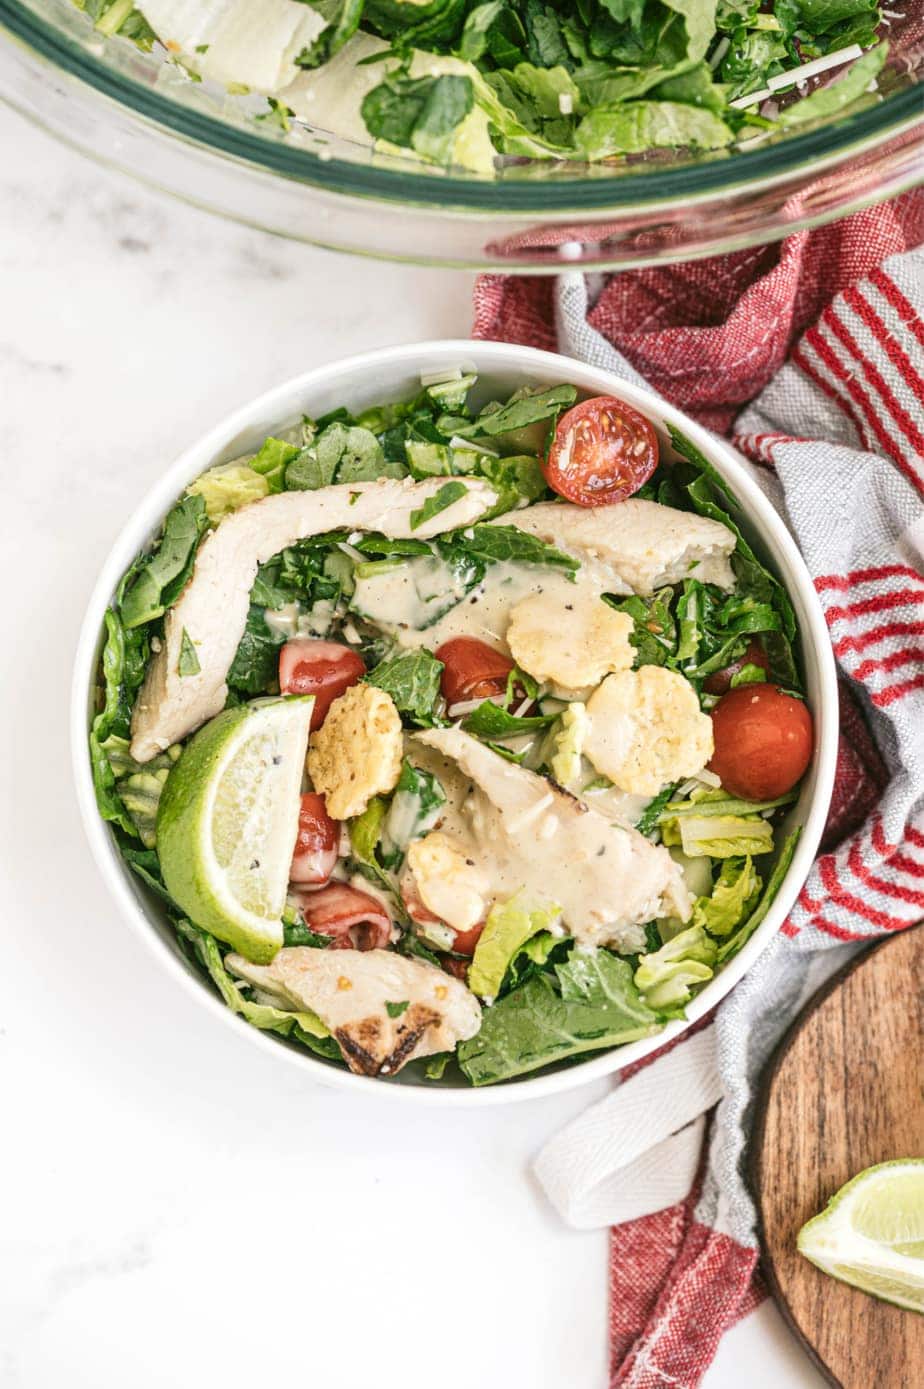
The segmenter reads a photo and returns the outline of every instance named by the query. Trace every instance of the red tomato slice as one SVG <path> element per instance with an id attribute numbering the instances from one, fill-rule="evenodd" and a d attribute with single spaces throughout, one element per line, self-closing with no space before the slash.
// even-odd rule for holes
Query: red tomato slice
<path id="1" fill-rule="evenodd" d="M 710 694 L 723 694 L 730 689 L 732 678 L 748 665 L 760 666 L 768 675 L 770 671 L 769 660 L 758 639 L 751 639 L 748 643 L 744 654 L 736 661 L 708 677 L 703 684 L 704 689 Z"/>
<path id="2" fill-rule="evenodd" d="M 504 692 L 509 674 L 514 668 L 514 663 L 502 653 L 476 638 L 463 636 L 448 640 L 436 650 L 435 655 L 445 665 L 441 677 L 441 692 L 448 705 L 468 700 L 487 698 Z"/>
<path id="3" fill-rule="evenodd" d="M 482 921 L 467 930 L 457 930 L 455 936 L 452 947 L 453 952 L 460 955 L 471 956 L 474 952 L 484 928 L 486 922 Z"/>
<path id="4" fill-rule="evenodd" d="M 389 942 L 391 934 L 391 920 L 378 900 L 342 882 L 333 882 L 317 891 L 303 891 L 294 894 L 308 926 L 314 932 L 333 937 L 332 949 L 353 949 L 366 950 L 385 947 Z"/>
<path id="5" fill-rule="evenodd" d="M 337 643 L 312 639 L 297 639 L 288 642 L 281 648 L 279 662 L 279 683 L 282 694 L 315 695 L 315 702 L 310 725 L 312 731 L 321 726 L 332 702 L 348 688 L 358 682 L 365 673 L 365 666 L 359 655 L 349 647 Z"/>
<path id="6" fill-rule="evenodd" d="M 716 750 L 708 768 L 718 775 L 724 788 L 733 795 L 750 800 L 769 800 L 785 794 L 795 786 L 809 766 L 814 741 L 812 716 L 803 702 L 771 684 L 754 684 L 736 687 L 723 695 L 711 713 Z"/>
<path id="7" fill-rule="evenodd" d="M 308 793 L 301 796 L 298 830 L 295 849 L 290 870 L 290 882 L 294 884 L 323 884 L 327 882 L 337 861 L 341 826 L 328 815 L 323 797 L 315 793 Z"/>
<path id="8" fill-rule="evenodd" d="M 659 445 L 654 429 L 650 422 L 631 406 L 614 397 L 600 396 L 581 402 L 565 413 L 559 420 L 543 471 L 549 486 L 567 500 L 585 507 L 601 506 L 625 500 L 637 491 L 653 473 L 659 461 Z"/>

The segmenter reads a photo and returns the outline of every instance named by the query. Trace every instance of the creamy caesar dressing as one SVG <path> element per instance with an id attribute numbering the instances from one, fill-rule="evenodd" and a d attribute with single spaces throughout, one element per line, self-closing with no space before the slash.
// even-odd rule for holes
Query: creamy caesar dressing
<path id="1" fill-rule="evenodd" d="M 593 783 L 599 779 L 589 763 L 586 764 L 590 786 L 578 793 L 595 812 L 617 823 L 631 827 L 636 825 L 652 797 L 645 795 L 630 794 L 613 785 L 602 787 Z"/>
<path id="2" fill-rule="evenodd" d="M 379 564 L 362 565 L 356 572 L 354 591 L 349 605 L 353 611 L 384 631 L 396 636 L 407 629 L 413 630 L 423 638 L 424 630 L 429 635 L 440 616 L 461 602 L 467 591 L 464 574 L 436 555 L 423 555 L 400 561 L 385 560 Z"/>
<path id="3" fill-rule="evenodd" d="M 512 608 L 524 598 L 543 593 L 557 593 L 566 600 L 575 593 L 576 586 L 591 586 L 598 595 L 602 590 L 579 569 L 574 582 L 560 572 L 541 566 L 499 562 L 489 568 L 480 584 L 459 600 L 426 629 L 421 629 L 406 617 L 401 625 L 396 624 L 387 629 L 401 647 L 412 648 L 424 645 L 432 650 L 453 637 L 471 636 L 507 652 L 506 633 Z"/>
<path id="4" fill-rule="evenodd" d="M 664 915 L 689 916 L 691 901 L 680 872 L 665 850 L 537 776 L 507 761 L 455 728 L 417 734 L 416 745 L 451 754 L 465 793 L 446 785 L 448 814 L 440 829 L 457 841 L 486 877 L 494 899 L 507 899 L 524 887 L 540 901 L 558 904 L 565 927 L 577 940 L 590 945 L 610 944 L 628 953 L 644 948 L 644 923 Z"/>
<path id="5" fill-rule="evenodd" d="M 328 635 L 336 614 L 336 605 L 332 599 L 319 599 L 309 611 L 304 611 L 297 602 L 289 603 L 278 609 L 264 609 L 264 620 L 270 631 L 284 640 L 308 637 L 324 637 Z"/>

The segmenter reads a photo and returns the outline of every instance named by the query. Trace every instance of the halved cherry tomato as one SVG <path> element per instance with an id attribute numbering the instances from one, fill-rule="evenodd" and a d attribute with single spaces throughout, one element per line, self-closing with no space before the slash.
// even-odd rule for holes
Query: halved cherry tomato
<path id="1" fill-rule="evenodd" d="M 812 717 L 804 703 L 771 684 L 753 684 L 735 688 L 723 695 L 711 713 L 715 751 L 708 768 L 718 775 L 724 788 L 733 795 L 750 800 L 769 800 L 783 795 L 793 788 L 807 769 L 812 753 L 814 737 Z"/>
<path id="2" fill-rule="evenodd" d="M 319 890 L 298 892 L 294 894 L 308 927 L 316 933 L 333 937 L 330 949 L 382 949 L 389 943 L 391 932 L 391 921 L 380 901 L 342 882 L 332 882 Z"/>
<path id="3" fill-rule="evenodd" d="M 315 702 L 310 725 L 312 731 L 321 726 L 332 702 L 348 688 L 358 682 L 365 673 L 365 666 L 360 656 L 349 647 L 337 643 L 312 639 L 297 639 L 288 642 L 281 648 L 279 662 L 279 683 L 282 694 L 315 695 Z"/>
<path id="4" fill-rule="evenodd" d="M 482 921 L 467 930 L 457 930 L 452 945 L 452 949 L 454 953 L 467 956 L 473 955 L 476 946 L 486 923 Z"/>
<path id="5" fill-rule="evenodd" d="M 553 490 L 571 502 L 587 507 L 600 506 L 621 501 L 631 496 L 647 481 L 657 466 L 659 458 L 658 440 L 651 423 L 634 408 L 614 397 L 600 396 L 581 402 L 565 413 L 559 420 L 543 471 L 546 481 Z"/>
<path id="6" fill-rule="evenodd" d="M 418 894 L 412 875 L 406 875 L 401 884 L 401 895 L 406 910 L 410 918 L 425 929 L 430 925 L 445 928 L 447 923 L 434 915 L 426 906 Z M 466 931 L 455 930 L 451 950 L 457 954 L 471 956 L 484 929 L 485 921 L 480 921 Z M 440 961 L 447 969 L 449 965 L 448 961 Z"/>
<path id="7" fill-rule="evenodd" d="M 289 877 L 293 884 L 323 884 L 327 882 L 337 861 L 341 826 L 328 815 L 323 797 L 315 793 L 308 793 L 301 796 L 297 837 Z"/>
<path id="8" fill-rule="evenodd" d="M 476 638 L 463 636 L 450 639 L 436 650 L 435 655 L 445 665 L 441 677 L 441 692 L 448 705 L 463 701 L 487 698 L 504 692 L 509 675 L 515 664 L 502 653 Z"/>
<path id="9" fill-rule="evenodd" d="M 710 675 L 703 683 L 703 688 L 710 694 L 723 694 L 730 689 L 732 679 L 747 665 L 758 666 L 769 675 L 770 669 L 769 660 L 760 642 L 753 637 L 748 643 L 744 654 L 728 666 Z"/>

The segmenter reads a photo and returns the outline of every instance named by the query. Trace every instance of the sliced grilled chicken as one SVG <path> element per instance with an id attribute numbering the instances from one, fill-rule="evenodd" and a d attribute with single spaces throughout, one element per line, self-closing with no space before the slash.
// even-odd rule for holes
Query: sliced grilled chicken
<path id="1" fill-rule="evenodd" d="M 412 1058 L 455 1049 L 456 1044 L 477 1034 L 481 1024 L 481 1008 L 475 996 L 459 981 L 426 962 L 381 949 L 365 951 L 283 947 L 269 966 L 257 966 L 235 953 L 226 956 L 226 968 L 287 1008 L 309 1008 L 329 1027 L 352 1071 L 370 1076 L 394 1074 Z"/>
<path id="2" fill-rule="evenodd" d="M 587 508 L 565 503 L 541 503 L 497 518 L 496 524 L 511 525 L 535 535 L 580 560 L 585 579 L 596 581 L 600 591 L 650 595 L 655 589 L 693 577 L 729 590 L 735 580 L 728 560 L 737 540 L 731 530 L 719 521 L 643 499 L 634 498 L 607 506 Z"/>
<path id="3" fill-rule="evenodd" d="M 133 713 L 131 754 L 136 761 L 145 763 L 223 709 L 227 695 L 226 678 L 245 627 L 249 595 L 259 565 L 299 540 L 331 530 L 373 530 L 392 538 L 425 538 L 472 523 L 496 502 L 496 495 L 486 483 L 465 479 L 466 495 L 414 528 L 411 516 L 445 484 L 443 478 L 421 482 L 388 480 L 332 486 L 314 491 L 288 491 L 256 501 L 227 516 L 200 545 L 191 579 L 166 617 L 163 647 L 152 659 Z M 180 676 L 178 664 L 184 631 L 194 645 L 199 663 L 198 673 Z"/>
<path id="4" fill-rule="evenodd" d="M 666 849 L 652 844 L 634 829 L 608 820 L 548 780 L 504 759 L 457 727 L 429 730 L 416 735 L 419 741 L 454 760 L 475 786 L 466 808 L 472 841 L 471 856 L 490 880 L 498 898 L 508 897 L 524 887 L 541 900 L 559 905 L 565 927 L 580 942 L 590 945 L 612 945 L 627 953 L 644 948 L 644 923 L 666 915 L 688 919 L 693 904 L 679 869 Z"/>

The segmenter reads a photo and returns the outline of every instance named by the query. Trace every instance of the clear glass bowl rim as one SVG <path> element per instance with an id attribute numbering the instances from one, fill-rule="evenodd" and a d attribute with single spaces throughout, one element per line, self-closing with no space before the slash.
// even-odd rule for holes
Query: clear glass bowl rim
<path id="1" fill-rule="evenodd" d="M 16 0 L 0 0 L 0 26 L 54 66 L 170 133 L 272 174 L 347 196 L 496 216 L 547 213 L 601 214 L 654 205 L 673 206 L 768 185 L 803 171 L 814 173 L 833 161 L 885 142 L 920 123 L 924 132 L 924 103 L 917 82 L 844 119 L 723 159 L 707 159 L 681 166 L 649 167 L 611 177 L 504 180 L 454 177 L 438 171 L 425 174 L 332 158 L 261 136 L 179 104 L 135 82 L 71 41 L 65 33 Z"/>

